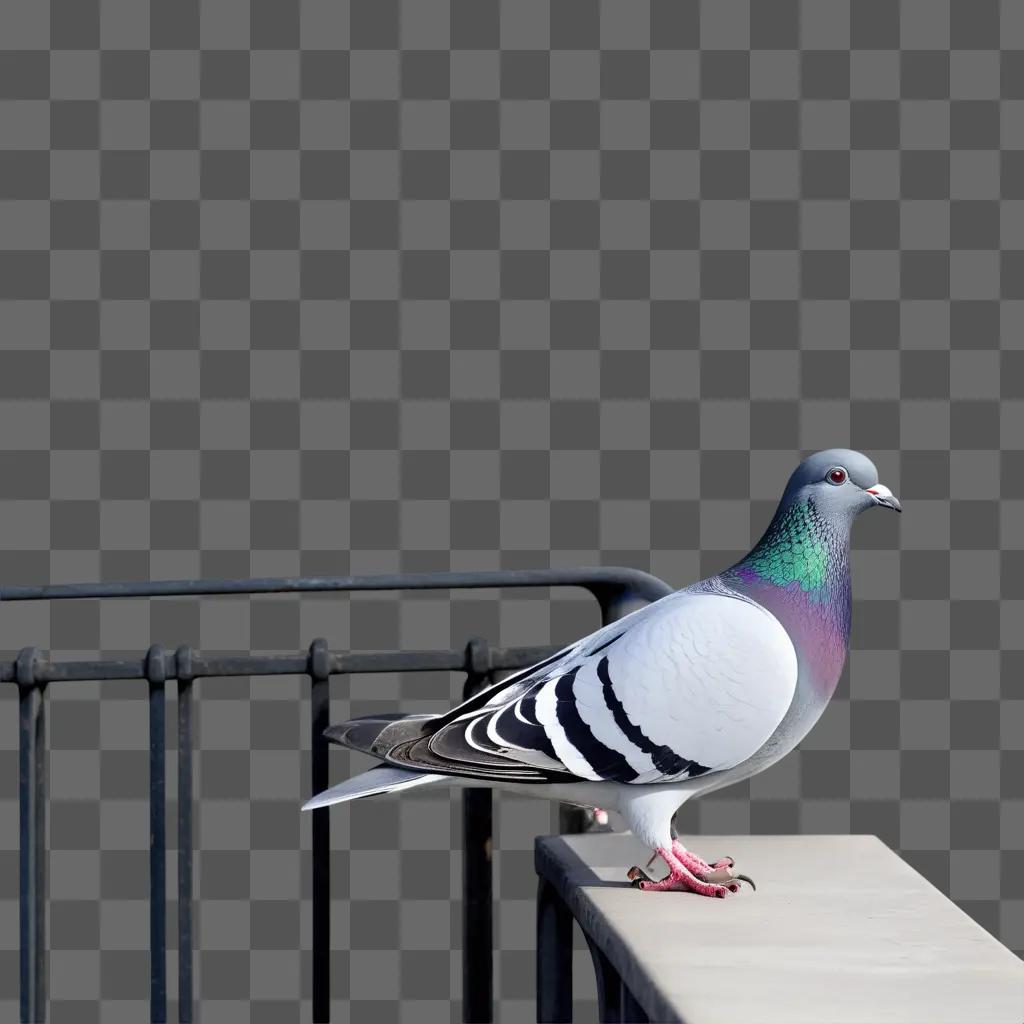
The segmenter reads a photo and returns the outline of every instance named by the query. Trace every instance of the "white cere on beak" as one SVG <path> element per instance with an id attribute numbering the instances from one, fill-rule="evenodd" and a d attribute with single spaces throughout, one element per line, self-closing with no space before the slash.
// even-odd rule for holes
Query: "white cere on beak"
<path id="1" fill-rule="evenodd" d="M 886 485 L 879 483 L 865 489 L 866 493 L 870 494 L 874 499 L 876 504 L 890 508 L 898 512 L 902 512 L 902 507 L 899 501 Z"/>

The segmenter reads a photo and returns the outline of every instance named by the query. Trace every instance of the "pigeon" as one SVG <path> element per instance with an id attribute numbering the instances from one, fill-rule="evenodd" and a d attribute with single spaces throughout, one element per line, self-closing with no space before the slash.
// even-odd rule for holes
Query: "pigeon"
<path id="1" fill-rule="evenodd" d="M 829 449 L 807 457 L 793 472 L 765 534 L 745 557 L 720 573 L 676 591 L 601 628 L 534 665 L 503 678 L 442 715 L 371 715 L 327 728 L 327 739 L 377 757 L 383 764 L 320 793 L 303 806 L 310 810 L 369 796 L 435 785 L 482 786 L 619 812 L 638 839 L 666 863 L 669 875 L 655 881 L 636 865 L 626 873 L 636 888 L 724 897 L 752 879 L 736 872 L 733 857 L 708 862 L 682 845 L 672 820 L 685 801 L 751 777 L 789 753 L 817 722 L 837 687 L 847 653 L 851 619 L 850 534 L 854 518 L 869 507 L 903 510 L 867 456 L 847 449 Z"/>

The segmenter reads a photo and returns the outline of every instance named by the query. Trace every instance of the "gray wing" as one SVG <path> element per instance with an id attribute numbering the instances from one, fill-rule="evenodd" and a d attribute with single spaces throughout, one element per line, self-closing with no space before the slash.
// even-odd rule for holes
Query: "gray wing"
<path id="1" fill-rule="evenodd" d="M 501 780 L 530 783 L 571 782 L 581 779 L 557 756 L 545 728 L 536 720 L 535 698 L 547 682 L 573 678 L 583 664 L 596 657 L 649 616 L 658 605 L 671 598 L 671 594 L 589 634 L 545 659 L 513 674 L 468 699 L 444 715 L 424 720 L 411 728 L 407 721 L 367 720 L 362 734 L 373 737 L 372 743 L 355 741 L 361 731 L 358 723 L 346 723 L 328 730 L 327 735 L 336 741 L 365 750 L 401 767 L 496 781 Z"/>
<path id="2" fill-rule="evenodd" d="M 436 771 L 460 771 L 540 781 L 568 778 L 643 784 L 683 780 L 738 765 L 762 747 L 783 718 L 795 691 L 798 664 L 792 642 L 776 618 L 756 603 L 719 594 L 678 592 L 598 631 L 499 690 L 489 691 L 478 704 L 464 704 L 437 722 L 395 762 Z"/>

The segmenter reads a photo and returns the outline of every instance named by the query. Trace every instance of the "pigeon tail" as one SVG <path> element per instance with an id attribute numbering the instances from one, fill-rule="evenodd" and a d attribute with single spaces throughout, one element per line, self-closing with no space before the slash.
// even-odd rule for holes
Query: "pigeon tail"
<path id="1" fill-rule="evenodd" d="M 441 775 L 407 770 L 391 766 L 382 765 L 347 780 L 316 795 L 303 805 L 302 810 L 311 810 L 366 797 L 395 792 L 450 780 Z"/>

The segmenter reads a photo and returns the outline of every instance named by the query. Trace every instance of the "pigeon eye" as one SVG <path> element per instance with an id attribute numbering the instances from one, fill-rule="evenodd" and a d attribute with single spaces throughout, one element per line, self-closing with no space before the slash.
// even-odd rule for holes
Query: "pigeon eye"
<path id="1" fill-rule="evenodd" d="M 826 479 L 832 484 L 837 486 L 845 483 L 848 477 L 847 471 L 842 467 L 835 467 L 828 472 Z"/>

